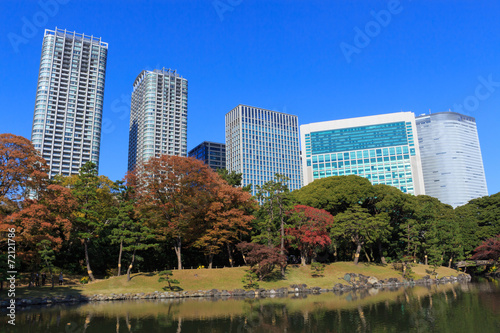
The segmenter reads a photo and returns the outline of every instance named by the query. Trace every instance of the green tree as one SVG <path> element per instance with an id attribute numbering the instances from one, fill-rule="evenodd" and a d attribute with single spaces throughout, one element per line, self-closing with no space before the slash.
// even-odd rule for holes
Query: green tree
<path id="1" fill-rule="evenodd" d="M 358 205 L 354 205 L 353 207 L 349 207 L 346 211 L 338 214 L 334 218 L 334 222 L 331 229 L 331 234 L 332 238 L 343 238 L 352 241 L 356 248 L 354 258 L 354 264 L 358 264 L 360 252 L 365 243 L 375 236 L 375 230 L 380 228 L 381 221 L 369 214 L 368 209 L 362 207 Z"/>
<path id="2" fill-rule="evenodd" d="M 74 233 L 77 239 L 81 241 L 84 247 L 85 261 L 88 275 L 92 281 L 96 281 L 91 268 L 88 249 L 93 240 L 99 237 L 105 226 L 106 222 L 116 214 L 116 208 L 117 202 L 114 193 L 116 189 L 115 184 L 106 177 L 97 175 L 97 166 L 91 162 L 87 162 L 81 168 L 78 177 L 73 185 L 72 192 L 78 203 L 78 207 L 75 212 Z"/>
<path id="3" fill-rule="evenodd" d="M 257 194 L 256 196 L 262 205 L 262 209 L 266 214 L 260 214 L 264 217 L 258 224 L 262 233 L 254 238 L 257 241 L 261 241 L 265 239 L 269 248 L 272 244 L 272 240 L 278 236 L 279 242 L 280 254 L 285 255 L 285 230 L 289 225 L 286 224 L 287 219 L 286 214 L 291 208 L 289 197 L 289 190 L 286 182 L 290 179 L 284 175 L 276 174 L 273 180 L 267 182 L 261 186 L 257 186 Z M 285 271 L 285 266 L 282 266 L 282 274 L 284 277 Z M 278 235 L 274 234 L 278 230 Z"/>
<path id="4" fill-rule="evenodd" d="M 122 184 L 122 182 L 117 182 L 116 186 L 120 189 L 118 197 L 119 203 L 117 216 L 110 219 L 111 235 L 110 233 L 111 244 L 120 244 L 118 263 L 117 275 L 120 276 L 121 270 L 122 252 L 132 252 L 132 258 L 127 270 L 127 281 L 130 281 L 130 273 L 135 261 L 136 255 L 136 251 L 145 250 L 159 246 L 154 241 L 158 238 L 151 229 L 147 227 L 143 220 L 137 216 L 134 206 L 134 201 L 131 193 L 133 190 L 132 188 Z"/>
<path id="5" fill-rule="evenodd" d="M 229 172 L 227 169 L 223 169 L 221 168 L 216 170 L 217 174 L 223 179 L 230 185 L 236 187 L 240 187 L 242 184 L 242 173 L 239 173 L 235 171 L 234 170 Z M 245 191 L 248 192 L 252 191 L 251 190 L 251 184 L 249 184 L 241 188 Z"/>
<path id="6" fill-rule="evenodd" d="M 373 198 L 373 187 L 368 179 L 353 175 L 347 176 L 337 176 L 318 179 L 298 190 L 292 192 L 292 199 L 295 203 L 310 206 L 319 209 L 323 209 L 329 212 L 334 216 L 342 212 L 355 205 L 366 206 L 366 201 Z"/>

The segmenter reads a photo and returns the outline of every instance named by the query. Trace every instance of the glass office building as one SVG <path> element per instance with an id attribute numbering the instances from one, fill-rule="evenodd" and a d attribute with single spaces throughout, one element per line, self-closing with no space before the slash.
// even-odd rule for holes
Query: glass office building
<path id="1" fill-rule="evenodd" d="M 226 169 L 226 148 L 225 144 L 205 141 L 189 151 L 188 156 L 193 157 L 204 162 L 206 164 L 211 168 L 215 170 L 220 169 Z"/>
<path id="2" fill-rule="evenodd" d="M 239 105 L 225 115 L 226 145 L 227 170 L 242 173 L 242 186 L 251 184 L 252 194 L 256 195 L 256 185 L 260 186 L 269 181 L 274 179 L 275 174 L 281 174 L 290 178 L 287 184 L 290 191 L 301 188 L 301 177 L 298 123 L 297 116 L 287 114 L 244 105 Z"/>
<path id="3" fill-rule="evenodd" d="M 55 30 L 45 30 L 42 47 L 42 51 L 36 97 L 31 139 L 35 148 L 47 162 L 50 168 L 49 177 L 59 174 L 66 176 L 73 174 L 78 174 L 80 167 L 88 161 L 94 162 L 98 168 L 99 164 L 103 101 L 108 45 L 101 38 L 55 28 Z"/>
<path id="4" fill-rule="evenodd" d="M 455 207 L 465 204 L 472 199 L 488 195 L 487 187 L 478 135 L 475 118 L 452 112 L 442 112 L 426 115 L 421 115 L 416 118 L 417 131 L 422 161 L 422 165 L 426 194 L 437 198 L 442 202 Z"/>
<path id="5" fill-rule="evenodd" d="M 167 155 L 187 156 L 187 95 L 188 87 L 187 79 L 183 78 L 174 70 L 164 68 L 151 71 L 143 70 L 134 81 L 132 94 L 129 139 L 128 170 L 133 170 L 137 164 L 141 164 L 153 156 Z"/>
<path id="6" fill-rule="evenodd" d="M 303 150 L 302 164 L 305 186 L 315 180 L 331 176 L 356 175 L 369 179 L 372 184 L 385 184 L 399 188 L 402 192 L 417 195 L 425 193 L 424 188 L 418 143 L 415 139 L 415 118 L 412 112 L 396 113 L 315 123 L 300 126 L 301 132 L 301 143 Z"/>

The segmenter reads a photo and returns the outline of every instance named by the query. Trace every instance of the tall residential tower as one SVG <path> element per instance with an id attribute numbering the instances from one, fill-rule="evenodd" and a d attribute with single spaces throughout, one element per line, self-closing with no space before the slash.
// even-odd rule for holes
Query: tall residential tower
<path id="1" fill-rule="evenodd" d="M 129 136 L 128 170 L 133 170 L 137 165 L 147 161 L 152 156 L 168 155 L 187 156 L 187 93 L 188 87 L 187 79 L 183 78 L 174 70 L 164 68 L 151 71 L 145 70 L 140 73 L 133 84 Z"/>
<path id="2" fill-rule="evenodd" d="M 425 194 L 418 142 L 415 141 L 416 130 L 414 113 L 410 112 L 396 113 L 320 122 L 300 126 L 301 132 L 301 144 L 304 150 L 302 162 L 304 173 L 304 186 L 317 179 L 331 176 L 356 175 L 369 179 L 372 184 L 385 184 L 399 188 L 402 192 L 416 195 Z"/>
<path id="3" fill-rule="evenodd" d="M 244 105 L 239 105 L 225 115 L 226 145 L 226 160 L 227 170 L 242 173 L 242 186 L 252 184 L 252 194 L 256 195 L 256 185 L 260 186 L 269 181 L 274 179 L 275 174 L 280 174 L 290 178 L 287 184 L 290 191 L 300 188 L 302 183 L 301 178 L 298 121 L 297 116 L 287 114 Z"/>
<path id="4" fill-rule="evenodd" d="M 80 167 L 88 161 L 92 161 L 98 166 L 99 162 L 103 101 L 108 43 L 102 42 L 101 38 L 55 28 L 55 30 L 46 30 L 43 41 L 32 131 L 32 142 L 35 148 L 47 162 L 50 168 L 50 178 L 58 173 L 66 176 L 78 173 Z"/>
<path id="5" fill-rule="evenodd" d="M 484 169 L 475 119 L 472 117 L 453 112 L 443 112 L 426 115 L 416 117 L 417 130 L 422 162 L 423 175 L 425 184 L 426 194 L 437 198 L 442 202 L 455 207 L 465 204 L 472 199 L 488 195 Z"/>

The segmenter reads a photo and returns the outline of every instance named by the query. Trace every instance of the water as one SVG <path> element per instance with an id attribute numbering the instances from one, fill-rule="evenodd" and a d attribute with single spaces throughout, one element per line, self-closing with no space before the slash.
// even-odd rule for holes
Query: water
<path id="1" fill-rule="evenodd" d="M 4 316 L 0 332 L 54 332 L 58 333 L 109 332 L 212 332 L 399 332 L 500 332 L 500 285 L 498 280 L 464 284 L 454 284 L 381 291 L 373 289 L 367 291 L 338 294 L 330 293 L 300 297 L 253 299 L 238 300 L 234 299 L 220 300 L 199 299 L 103 302 L 67 306 L 61 305 L 33 308 L 17 312 L 16 326 L 4 325 L 6 321 Z"/>

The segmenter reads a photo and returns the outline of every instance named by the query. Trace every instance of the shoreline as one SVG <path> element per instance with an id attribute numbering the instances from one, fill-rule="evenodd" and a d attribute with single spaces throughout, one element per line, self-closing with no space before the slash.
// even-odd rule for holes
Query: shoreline
<path id="1" fill-rule="evenodd" d="M 331 288 L 309 287 L 305 284 L 291 285 L 287 288 L 265 289 L 255 289 L 245 290 L 241 289 L 229 290 L 221 290 L 215 289 L 209 290 L 187 291 L 167 291 L 161 292 L 157 291 L 145 293 L 125 293 L 117 294 L 113 293 L 105 294 L 95 294 L 91 296 L 81 295 L 71 295 L 51 297 L 23 297 L 15 298 L 15 306 L 22 310 L 23 309 L 34 305 L 39 306 L 51 306 L 57 304 L 73 304 L 95 302 L 117 301 L 130 300 L 143 300 L 190 299 L 201 298 L 219 300 L 236 298 L 241 299 L 250 298 L 287 297 L 290 295 L 298 296 L 302 295 L 317 294 L 332 292 L 340 295 L 346 292 L 359 291 L 373 289 L 382 291 L 386 289 L 391 290 L 410 287 L 421 286 L 427 286 L 451 283 L 467 283 L 471 281 L 471 275 L 462 273 L 457 276 L 448 276 L 437 279 L 433 279 L 427 276 L 421 279 L 415 280 L 407 280 L 401 281 L 396 278 L 390 278 L 386 280 L 379 280 L 373 277 L 369 277 L 354 273 L 348 273 L 349 278 L 345 280 L 348 284 L 337 283 Z M 2 310 L 6 308 L 10 301 L 10 298 L 5 299 L 1 298 L 0 303 Z"/>

